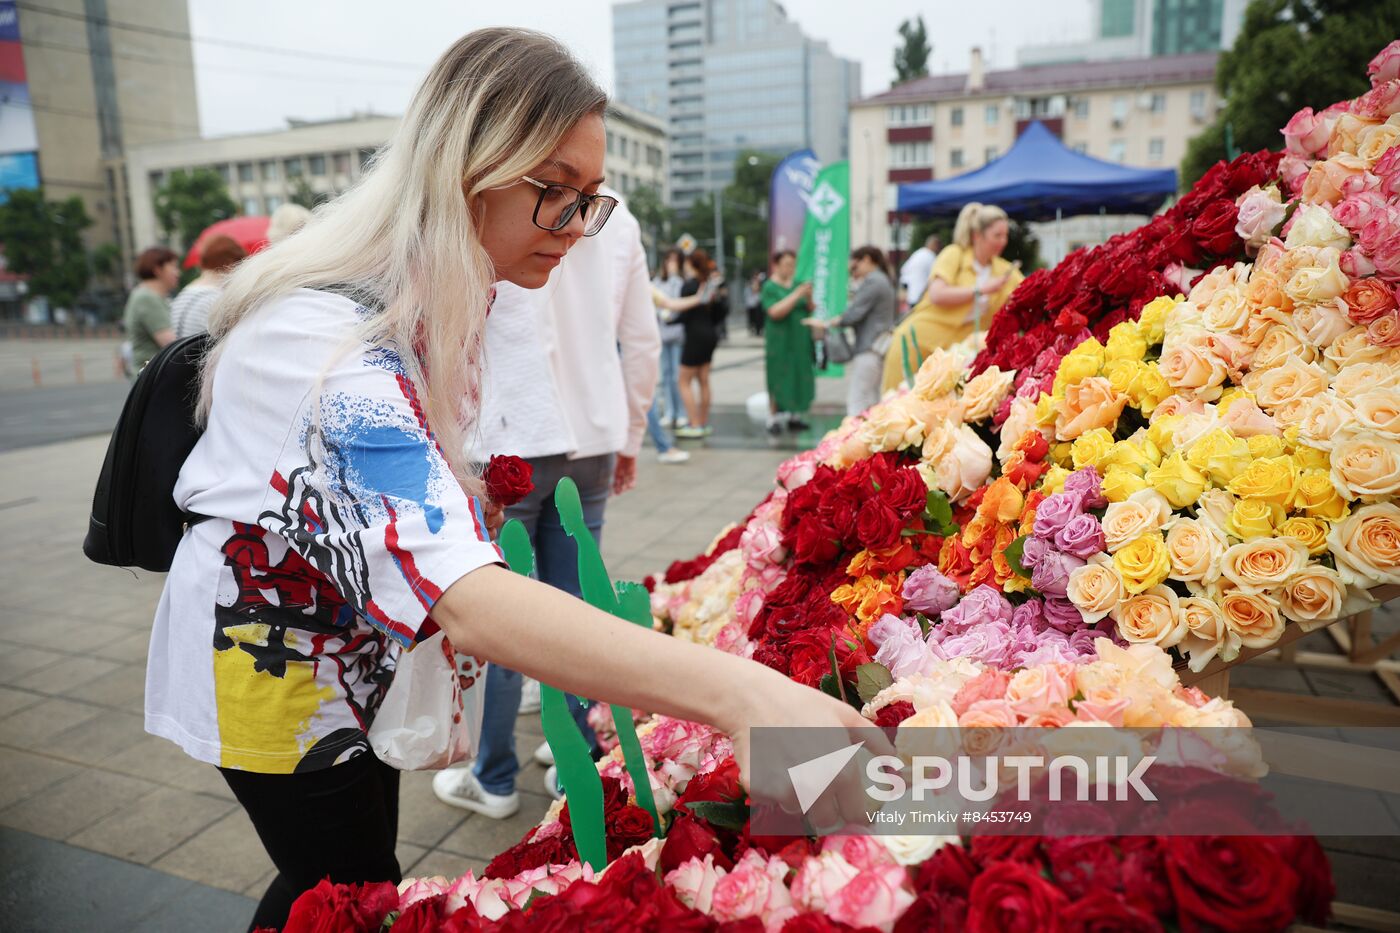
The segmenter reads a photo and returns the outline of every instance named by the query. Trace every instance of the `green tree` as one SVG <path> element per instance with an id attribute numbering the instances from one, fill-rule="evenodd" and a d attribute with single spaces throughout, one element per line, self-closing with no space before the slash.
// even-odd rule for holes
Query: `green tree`
<path id="1" fill-rule="evenodd" d="M 215 222 L 232 217 L 237 213 L 237 206 L 229 196 L 226 184 L 218 173 L 210 169 L 198 169 L 191 172 L 180 170 L 173 172 L 155 194 L 153 200 L 157 219 L 166 237 L 177 241 L 182 252 L 192 245 L 202 231 Z"/>
<path id="2" fill-rule="evenodd" d="M 723 189 L 721 199 L 726 277 L 734 277 L 736 268 L 742 278 L 767 268 L 768 220 L 768 200 L 771 178 L 781 160 L 780 156 L 756 150 L 744 150 L 736 157 L 733 181 Z M 706 195 L 697 200 L 680 226 L 690 233 L 714 256 L 715 200 L 714 195 Z M 745 257 L 736 263 L 735 239 L 738 235 L 744 237 Z"/>
<path id="3" fill-rule="evenodd" d="M 932 52 L 923 18 L 920 14 L 913 20 L 904 20 L 898 28 L 903 43 L 894 52 L 895 84 L 902 83 L 928 74 L 928 62 Z"/>
<path id="4" fill-rule="evenodd" d="M 48 201 L 42 188 L 31 190 L 12 190 L 0 208 L 0 241 L 3 245 L 7 266 L 13 272 L 27 276 L 30 294 L 47 297 L 51 315 L 56 307 L 72 307 L 87 285 L 90 277 L 89 259 L 82 240 L 82 231 L 93 225 L 81 199 L 75 195 L 63 201 Z"/>
<path id="5" fill-rule="evenodd" d="M 305 177 L 298 177 L 293 185 L 293 189 L 289 197 L 290 202 L 311 210 L 328 201 L 334 196 L 330 192 L 315 192 Z"/>
<path id="6" fill-rule="evenodd" d="M 663 202 L 660 192 L 652 186 L 643 186 L 633 190 L 626 200 L 628 208 L 639 223 L 650 266 L 654 270 L 659 263 L 659 254 L 676 234 L 674 223 L 676 213 Z"/>
<path id="7" fill-rule="evenodd" d="M 1247 8 L 1242 29 L 1231 50 L 1221 53 L 1216 72 L 1216 86 L 1225 102 L 1215 121 L 1189 143 L 1180 171 L 1183 190 L 1192 186 L 1213 163 L 1227 156 L 1227 126 L 1236 151 L 1282 148 L 1281 128 L 1302 107 L 1322 108 L 1367 90 L 1366 63 L 1392 38 L 1400 34 L 1400 0 L 1255 0 Z"/>

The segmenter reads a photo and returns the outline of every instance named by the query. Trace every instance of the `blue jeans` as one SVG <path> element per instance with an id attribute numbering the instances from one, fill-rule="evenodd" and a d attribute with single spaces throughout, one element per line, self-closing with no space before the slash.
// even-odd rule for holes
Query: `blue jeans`
<path id="1" fill-rule="evenodd" d="M 615 459 L 610 455 L 569 460 L 565 455 L 531 458 L 535 488 L 522 502 L 506 510 L 506 518 L 522 521 L 534 547 L 537 579 L 580 597 L 576 544 L 564 531 L 554 500 L 555 486 L 562 477 L 570 476 L 578 486 L 585 522 L 600 545 L 604 511 L 610 491 Z M 515 779 L 520 767 L 516 756 L 514 730 L 521 697 L 521 674 L 491 663 L 488 670 L 479 753 L 473 771 L 484 789 L 493 794 L 507 795 L 515 791 Z M 587 705 L 569 696 L 571 710 L 590 746 L 596 747 L 596 739 L 586 721 Z"/>
<path id="2" fill-rule="evenodd" d="M 668 434 L 662 424 L 659 410 L 661 402 L 659 391 L 653 398 L 653 402 L 647 413 L 646 429 L 649 437 L 659 453 L 664 453 L 675 445 L 673 440 Z"/>
<path id="3" fill-rule="evenodd" d="M 664 402 L 664 418 L 673 422 L 681 417 L 685 411 L 679 390 L 679 372 L 681 352 L 683 343 L 679 341 L 663 342 L 660 357 L 660 372 L 658 392 L 656 394 L 658 400 Z"/>

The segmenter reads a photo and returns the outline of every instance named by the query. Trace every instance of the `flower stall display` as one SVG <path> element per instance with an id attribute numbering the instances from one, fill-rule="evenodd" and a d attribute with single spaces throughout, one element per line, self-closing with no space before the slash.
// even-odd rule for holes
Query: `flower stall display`
<path id="1" fill-rule="evenodd" d="M 1184 197 L 1144 226 L 1029 275 L 991 322 L 987 335 L 929 355 L 905 385 L 779 467 L 773 492 L 701 554 L 647 581 L 655 628 L 760 662 L 851 703 L 895 737 L 914 727 L 1248 726 L 1230 703 L 1181 684 L 1181 672 L 1234 658 L 1376 604 L 1400 582 L 1400 41 L 1371 62 L 1371 91 L 1318 112 L 1303 109 L 1283 129 L 1284 151 L 1251 153 L 1213 167 Z M 1325 922 L 1334 890 L 1326 858 L 1312 837 L 757 836 L 728 738 L 707 726 L 641 715 L 634 733 L 644 762 L 613 746 L 598 764 L 607 867 L 579 858 L 568 801 L 563 802 L 477 876 L 354 889 L 326 884 L 298 900 L 289 929 L 499 930 L 602 928 L 769 930 L 1280 930 L 1297 920 Z"/>

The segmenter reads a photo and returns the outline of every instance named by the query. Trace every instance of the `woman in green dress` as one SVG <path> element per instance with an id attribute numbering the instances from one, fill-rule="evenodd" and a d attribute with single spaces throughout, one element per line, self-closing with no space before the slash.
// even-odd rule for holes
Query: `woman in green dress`
<path id="1" fill-rule="evenodd" d="M 770 411 L 768 430 L 770 434 L 779 434 L 783 429 L 802 430 L 809 426 L 802 417 L 808 412 L 815 396 L 814 352 L 811 332 L 802 322 L 810 313 L 811 282 L 794 285 L 796 263 L 793 251 L 781 251 L 773 256 L 771 275 L 761 290 L 761 302 L 769 320 L 764 330 L 766 375 Z"/>

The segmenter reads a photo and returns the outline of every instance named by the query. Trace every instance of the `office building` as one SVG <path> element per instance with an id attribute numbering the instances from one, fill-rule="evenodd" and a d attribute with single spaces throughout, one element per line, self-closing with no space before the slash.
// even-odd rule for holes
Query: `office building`
<path id="1" fill-rule="evenodd" d="M 665 203 L 668 180 L 666 171 L 668 142 L 664 123 L 657 117 L 615 101 L 610 105 L 606 116 L 607 132 L 605 171 L 608 185 L 627 197 L 640 188 L 652 188 Z"/>
<path id="2" fill-rule="evenodd" d="M 668 201 L 673 207 L 687 208 L 701 195 L 731 183 L 737 157 L 747 149 L 783 155 L 809 146 L 824 162 L 847 158 L 848 104 L 859 96 L 860 65 L 835 55 L 824 42 L 806 37 L 778 3 L 768 0 L 638 0 L 613 6 L 613 32 L 616 97 L 626 105 L 654 115 L 663 121 L 669 141 Z"/>

